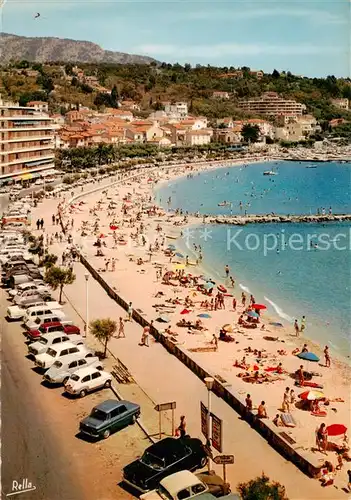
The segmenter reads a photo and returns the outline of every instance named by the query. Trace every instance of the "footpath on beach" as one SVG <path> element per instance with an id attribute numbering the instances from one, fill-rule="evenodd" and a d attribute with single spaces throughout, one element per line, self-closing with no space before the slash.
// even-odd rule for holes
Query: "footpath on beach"
<path id="1" fill-rule="evenodd" d="M 135 379 L 155 403 L 177 400 L 177 413 L 186 415 L 190 435 L 200 436 L 200 401 L 206 401 L 206 390 L 202 381 L 191 373 L 175 356 L 171 356 L 160 343 L 150 343 L 150 350 L 139 346 L 142 329 L 134 320 L 125 324 L 126 339 L 113 339 L 110 343 L 110 349 L 128 368 Z M 278 455 L 259 434 L 252 430 L 249 424 L 243 420 L 220 398 L 214 398 L 214 413 L 224 421 L 224 453 L 233 453 L 236 458 L 236 464 L 228 469 L 228 477 L 234 487 L 239 480 L 247 480 L 264 471 L 272 478 L 286 485 L 289 498 L 338 498 L 340 491 L 333 489 L 321 489 L 318 482 L 310 480 L 291 464 Z M 95 257 L 93 246 L 88 247 L 83 259 L 108 285 L 111 291 L 123 296 L 126 302 L 133 301 L 135 317 L 149 322 L 156 314 L 150 303 L 151 295 L 160 288 L 155 279 L 155 260 L 138 268 L 133 257 L 130 265 L 130 249 L 123 251 L 119 247 L 113 251 L 109 241 L 108 248 L 104 249 L 108 258 L 116 257 L 116 267 L 114 272 L 105 271 L 100 259 Z M 90 280 L 90 319 L 109 316 L 116 320 L 126 316 L 125 310 L 109 297 L 97 281 Z M 201 354 L 185 352 L 192 348 L 196 349 L 200 342 L 195 337 L 186 345 L 175 343 L 178 350 L 182 350 L 194 360 L 195 364 L 205 366 L 205 373 L 209 373 L 213 357 L 215 353 L 217 366 L 213 366 L 211 375 L 215 375 L 228 360 L 224 354 L 210 352 Z M 84 318 L 85 312 L 85 298 L 83 292 L 85 267 L 76 262 L 74 268 L 78 280 L 66 289 L 66 296 Z M 65 222 L 74 219 L 74 226 L 77 230 L 83 220 L 89 219 L 89 207 L 96 205 L 101 198 L 101 191 L 107 188 L 105 184 L 96 187 L 96 192 L 86 196 L 82 193 L 76 193 L 90 205 L 66 214 Z M 33 222 L 37 215 L 56 213 L 58 199 L 47 199 L 33 212 Z M 102 210 L 99 231 L 108 232 L 107 206 Z M 50 226 L 46 220 L 46 235 L 53 234 L 58 230 L 57 226 Z M 55 242 L 52 249 L 55 253 L 66 249 L 66 243 L 61 245 Z M 141 189 L 137 182 L 136 187 L 128 186 L 122 189 L 119 195 L 125 196 L 128 190 Z M 109 187 L 109 198 L 118 198 Z M 258 391 L 254 399 L 259 400 L 262 395 Z M 251 392 L 255 388 L 247 386 L 247 391 Z M 315 459 L 317 465 L 322 456 Z M 218 385 L 221 380 L 217 377 Z M 262 386 L 256 389 L 263 390 Z"/>

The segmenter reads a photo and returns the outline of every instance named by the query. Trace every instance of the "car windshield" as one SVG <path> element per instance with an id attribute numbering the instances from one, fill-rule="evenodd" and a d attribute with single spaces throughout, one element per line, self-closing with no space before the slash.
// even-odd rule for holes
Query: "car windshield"
<path id="1" fill-rule="evenodd" d="M 160 484 L 158 489 L 158 493 L 161 498 L 165 500 L 173 500 L 173 498 L 169 492 Z"/>
<path id="2" fill-rule="evenodd" d="M 165 468 L 164 460 L 156 456 L 151 453 L 146 451 L 143 455 L 141 459 L 141 462 L 146 465 L 152 468 L 157 470 L 161 470 Z"/>
<path id="3" fill-rule="evenodd" d="M 55 357 L 57 353 L 54 349 L 50 348 L 47 350 L 47 354 L 53 357 Z"/>
<path id="4" fill-rule="evenodd" d="M 62 363 L 61 361 L 57 361 L 52 365 L 55 366 L 56 368 L 60 368 L 62 367 Z"/>
<path id="5" fill-rule="evenodd" d="M 75 374 L 70 377 L 71 379 L 71 380 L 75 381 L 79 381 L 80 379 L 81 378 L 77 375 Z"/>
<path id="6" fill-rule="evenodd" d="M 98 420 L 104 421 L 107 419 L 108 415 L 100 409 L 94 408 L 91 413 L 90 416 L 90 417 L 94 418 Z"/>
<path id="7" fill-rule="evenodd" d="M 42 338 L 38 341 L 43 344 L 47 344 L 48 340 L 46 338 Z"/>

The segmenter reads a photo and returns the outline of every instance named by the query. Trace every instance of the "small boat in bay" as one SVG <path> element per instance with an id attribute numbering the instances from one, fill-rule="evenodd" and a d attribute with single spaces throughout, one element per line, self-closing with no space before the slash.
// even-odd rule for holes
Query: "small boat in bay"
<path id="1" fill-rule="evenodd" d="M 269 170 L 271 171 L 264 171 L 263 174 L 265 176 L 274 176 L 279 174 L 273 170 Z"/>

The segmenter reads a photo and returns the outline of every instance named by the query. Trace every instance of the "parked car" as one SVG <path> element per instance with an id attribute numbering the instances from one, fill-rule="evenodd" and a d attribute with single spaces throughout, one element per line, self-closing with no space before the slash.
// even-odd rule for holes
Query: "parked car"
<path id="1" fill-rule="evenodd" d="M 65 342 L 69 342 L 79 346 L 84 344 L 82 337 L 79 335 L 73 335 L 69 336 L 63 333 L 57 332 L 53 332 L 42 336 L 39 340 L 33 343 L 28 346 L 28 354 L 33 355 L 31 356 L 36 356 L 43 353 L 47 351 L 47 348 L 56 346 L 56 344 L 60 344 Z"/>
<path id="2" fill-rule="evenodd" d="M 43 376 L 43 379 L 47 382 L 53 384 L 58 384 L 62 383 L 65 384 L 71 375 L 79 369 L 84 367 L 91 366 L 99 370 L 103 370 L 103 365 L 97 356 L 90 356 L 86 357 L 86 354 L 79 353 L 75 353 L 60 360 L 55 361 L 53 365 L 49 368 Z"/>
<path id="3" fill-rule="evenodd" d="M 91 392 L 98 389 L 111 387 L 112 381 L 112 376 L 109 372 L 97 370 L 96 368 L 90 366 L 85 368 L 80 369 L 73 373 L 68 380 L 65 385 L 65 391 L 72 395 L 78 395 L 82 397 L 86 396 L 88 392 Z"/>
<path id="4" fill-rule="evenodd" d="M 63 333 L 67 335 L 75 335 L 80 336 L 80 330 L 77 326 L 73 325 L 63 325 L 57 317 L 57 321 L 48 321 L 52 318 L 44 318 L 44 320 L 38 329 L 32 330 L 27 330 L 27 337 L 32 341 L 38 340 L 42 336 L 51 333 L 55 332 L 59 332 Z"/>
<path id="5" fill-rule="evenodd" d="M 148 492 L 139 496 L 140 500 L 156 500 L 165 499 L 169 500 L 190 499 L 196 498 L 198 499 L 201 494 L 209 491 L 209 488 L 193 473 L 187 470 L 182 470 L 166 477 L 161 481 L 157 489 Z"/>
<path id="6" fill-rule="evenodd" d="M 28 283 L 20 284 L 15 288 L 8 291 L 10 297 L 21 296 L 22 296 L 23 292 L 29 291 L 30 290 L 34 290 L 39 292 L 40 293 L 44 292 L 49 294 L 50 292 L 47 286 L 43 283 L 27 282 Z"/>
<path id="7" fill-rule="evenodd" d="M 19 296 L 14 297 L 14 302 L 15 304 L 20 306 L 24 303 L 29 299 L 37 299 L 37 300 L 41 299 L 45 301 L 45 300 L 49 300 L 51 299 L 50 294 L 47 293 L 49 292 L 45 292 L 41 293 L 36 290 L 29 290 L 25 292 L 24 292 Z"/>
<path id="8" fill-rule="evenodd" d="M 143 456 L 123 468 L 123 480 L 130 485 L 143 493 L 158 487 L 160 481 L 169 475 L 185 469 L 192 471 L 206 466 L 208 459 L 203 445 L 200 439 L 187 437 L 177 439 L 168 437 L 152 445 L 144 451 Z"/>
<path id="9" fill-rule="evenodd" d="M 127 425 L 135 423 L 137 418 L 139 418 L 141 410 L 139 405 L 124 400 L 120 401 L 116 400 L 107 400 L 94 407 L 89 416 L 84 418 L 80 423 L 79 430 L 84 434 L 97 438 L 108 438 L 111 433 Z"/>
<path id="10" fill-rule="evenodd" d="M 58 344 L 54 347 L 49 347 L 46 352 L 37 355 L 34 359 L 36 366 L 41 369 L 45 370 L 51 367 L 55 361 L 60 360 L 66 356 L 77 353 L 89 355 L 93 356 L 93 353 L 87 349 L 84 345 L 77 346 L 72 343 L 68 342 L 63 342 L 65 343 Z"/>

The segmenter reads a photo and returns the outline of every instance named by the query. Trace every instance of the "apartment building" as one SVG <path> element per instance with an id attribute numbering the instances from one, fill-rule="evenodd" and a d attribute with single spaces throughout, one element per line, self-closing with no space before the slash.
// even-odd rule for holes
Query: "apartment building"
<path id="1" fill-rule="evenodd" d="M 33 107 L 22 107 L 15 103 L 9 102 L 4 102 L 0 95 L 0 181 L 21 180 L 26 180 L 40 176 L 42 172 L 54 168 L 54 127 L 51 118 L 46 114 L 39 112 Z"/>
<path id="2" fill-rule="evenodd" d="M 253 113 L 261 114 L 269 116 L 280 116 L 284 115 L 289 116 L 301 116 L 306 107 L 302 104 L 290 99 L 281 98 L 276 92 L 267 92 L 258 98 L 252 98 L 244 100 L 240 100 L 238 103 L 238 107 L 246 111 Z"/>
<path id="3" fill-rule="evenodd" d="M 349 110 L 349 100 L 346 98 L 340 98 L 338 99 L 332 99 L 331 101 L 332 105 L 340 109 L 347 110 Z"/>

